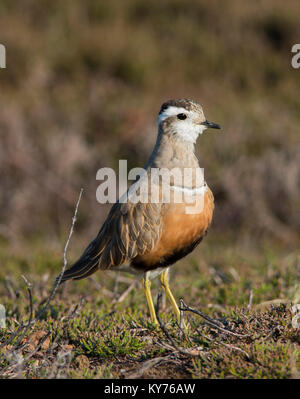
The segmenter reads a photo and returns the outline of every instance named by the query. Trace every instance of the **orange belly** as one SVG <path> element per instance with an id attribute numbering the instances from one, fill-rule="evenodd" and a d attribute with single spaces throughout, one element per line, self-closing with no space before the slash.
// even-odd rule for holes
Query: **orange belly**
<path id="1" fill-rule="evenodd" d="M 158 267 L 164 267 L 176 262 L 179 259 L 191 252 L 194 248 L 202 239 L 211 223 L 214 206 L 214 201 L 212 192 L 208 189 L 204 195 L 204 200 L 200 213 L 186 214 L 186 206 L 191 206 L 191 204 L 172 204 L 163 217 L 163 228 L 161 236 L 155 247 L 149 252 L 143 255 L 136 257 L 132 262 L 132 266 L 138 269 L 148 270 L 152 270 Z"/>

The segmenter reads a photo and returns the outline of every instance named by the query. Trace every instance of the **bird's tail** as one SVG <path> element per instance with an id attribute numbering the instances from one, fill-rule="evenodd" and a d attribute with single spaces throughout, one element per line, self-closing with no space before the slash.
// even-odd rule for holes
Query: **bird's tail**
<path id="1" fill-rule="evenodd" d="M 64 272 L 61 278 L 60 284 L 70 279 L 75 280 L 79 280 L 87 277 L 94 273 L 99 267 L 99 261 L 100 255 L 94 255 L 94 250 L 90 251 L 92 246 L 91 244 L 85 251 L 79 259 L 68 269 Z M 56 280 L 57 282 L 60 278 L 60 275 Z"/>

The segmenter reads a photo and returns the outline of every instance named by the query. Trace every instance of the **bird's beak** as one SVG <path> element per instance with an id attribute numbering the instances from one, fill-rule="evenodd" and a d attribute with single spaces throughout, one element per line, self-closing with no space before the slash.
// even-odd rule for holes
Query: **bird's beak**
<path id="1" fill-rule="evenodd" d="M 210 122 L 207 120 L 201 123 L 201 125 L 203 125 L 207 127 L 208 128 L 221 129 L 221 126 L 218 124 L 211 122 Z"/>

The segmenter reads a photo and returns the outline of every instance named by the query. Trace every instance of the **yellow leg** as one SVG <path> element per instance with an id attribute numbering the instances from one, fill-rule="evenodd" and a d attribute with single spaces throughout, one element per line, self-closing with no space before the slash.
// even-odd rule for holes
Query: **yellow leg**
<path id="1" fill-rule="evenodd" d="M 168 269 L 167 269 L 161 273 L 160 278 L 161 285 L 165 292 L 176 314 L 179 323 L 180 317 L 180 312 L 177 304 L 170 289 L 168 281 Z"/>
<path id="2" fill-rule="evenodd" d="M 178 323 L 180 323 L 180 311 L 176 302 L 175 298 L 174 298 L 169 286 L 168 279 L 168 269 L 164 270 L 160 276 L 160 279 L 161 285 L 165 292 L 175 312 L 177 317 Z M 186 329 L 186 326 L 184 322 L 183 323 L 183 328 Z"/>
<path id="3" fill-rule="evenodd" d="M 146 297 L 147 303 L 149 309 L 151 320 L 154 324 L 158 324 L 158 323 L 152 298 L 151 293 L 151 289 L 150 291 L 151 286 L 151 282 L 149 278 L 147 273 L 145 273 L 145 276 L 142 281 L 144 292 Z"/>

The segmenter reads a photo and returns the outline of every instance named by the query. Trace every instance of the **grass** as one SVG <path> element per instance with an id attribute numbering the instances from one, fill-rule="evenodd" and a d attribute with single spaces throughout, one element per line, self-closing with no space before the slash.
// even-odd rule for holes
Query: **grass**
<path id="1" fill-rule="evenodd" d="M 129 377 L 148 378 L 300 378 L 300 329 L 292 327 L 291 305 L 299 299 L 299 253 L 287 253 L 278 247 L 271 251 L 269 246 L 254 249 L 247 245 L 231 243 L 223 238 L 215 237 L 214 241 L 208 238 L 194 253 L 173 267 L 170 282 L 176 298 L 182 297 L 190 307 L 200 310 L 226 331 L 221 330 L 206 323 L 204 319 L 190 312 L 184 312 L 184 318 L 188 325 L 187 336 L 181 334 L 168 303 L 159 312 L 165 330 L 150 323 L 144 297 L 139 282 L 119 304 L 116 299 L 126 290 L 133 280 L 127 275 L 120 276 L 116 291 L 116 276 L 110 272 L 99 272 L 86 280 L 69 283 L 60 289 L 47 311 L 26 333 L 24 337 L 17 336 L 2 348 L 0 354 L 0 367 L 2 378 L 22 377 L 29 378 L 125 378 Z M 24 274 L 34 284 L 31 288 L 33 310 L 37 311 L 49 293 L 53 279 L 60 269 L 59 252 L 52 251 L 47 254 L 41 249 L 40 256 L 35 256 L 32 261 L 18 256 L 12 257 L 7 247 L 2 246 L 1 259 L 6 259 L 5 268 L 1 269 L 1 300 L 6 309 L 6 329 L 0 329 L 1 342 L 5 342 L 22 322 L 26 324 L 29 318 L 30 304 L 24 283 L 19 275 Z M 158 282 L 154 281 L 152 293 L 155 299 L 158 291 Z M 253 300 L 249 306 L 250 292 Z M 230 331 L 240 335 L 231 335 Z"/>

